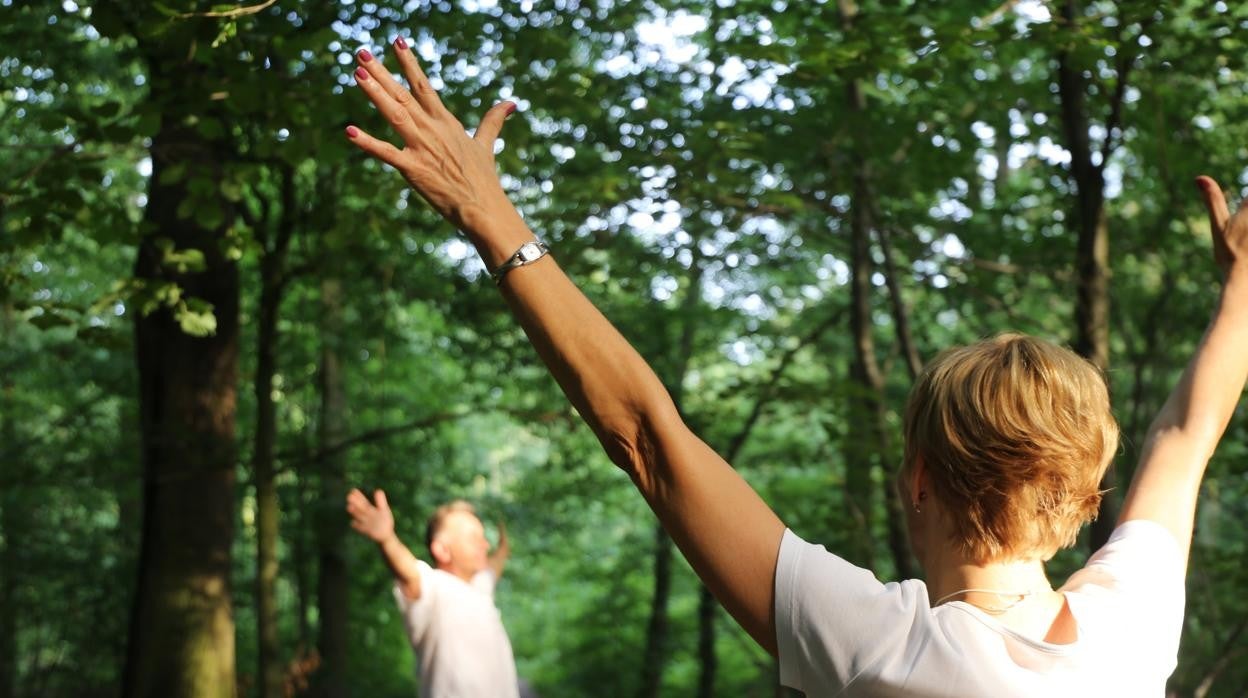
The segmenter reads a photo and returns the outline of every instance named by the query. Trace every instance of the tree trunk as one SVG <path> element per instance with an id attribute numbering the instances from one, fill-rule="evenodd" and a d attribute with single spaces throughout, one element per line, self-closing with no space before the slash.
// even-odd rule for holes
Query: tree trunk
<path id="1" fill-rule="evenodd" d="M 846 457 L 845 498 L 851 520 L 855 521 L 855 528 L 847 543 L 845 558 L 854 564 L 874 569 L 874 546 L 872 521 L 875 504 L 873 476 L 880 439 L 877 426 L 878 394 L 884 383 L 875 356 L 870 300 L 872 267 L 869 252 L 869 219 L 865 205 L 859 195 L 861 187 L 856 186 L 851 212 L 851 240 L 850 279 L 851 293 L 850 328 L 853 347 L 850 374 L 853 390 L 849 403 L 849 433 L 845 446 Z"/>
<path id="2" fill-rule="evenodd" d="M 1058 54 L 1058 82 L 1063 131 L 1071 158 L 1071 174 L 1075 182 L 1077 199 L 1074 220 L 1077 227 L 1076 270 L 1077 274 L 1075 350 L 1104 372 L 1109 367 L 1109 258 L 1109 234 L 1104 203 L 1104 166 L 1111 153 L 1110 140 L 1116 127 L 1112 115 L 1118 113 L 1119 104 L 1111 104 L 1111 120 L 1107 125 L 1106 146 L 1102 149 L 1100 162 L 1095 161 L 1089 134 L 1089 121 L 1086 102 L 1087 84 L 1081 68 L 1066 50 Z M 1109 491 L 1103 499 L 1098 517 L 1092 526 L 1091 549 L 1099 549 L 1108 539 L 1117 519 L 1116 476 L 1112 464 L 1101 483 L 1101 488 Z M 1080 12 L 1077 0 L 1067 0 L 1061 8 L 1064 27 L 1072 38 L 1076 33 L 1076 22 Z M 1113 98 L 1120 101 L 1125 86 L 1126 72 L 1120 68 L 1118 88 Z"/>
<path id="3" fill-rule="evenodd" d="M 653 574 L 654 578 L 651 612 L 646 631 L 646 643 L 643 655 L 641 686 L 638 695 L 642 698 L 653 698 L 659 695 L 665 663 L 665 652 L 669 627 L 668 618 L 668 603 L 670 595 L 672 547 L 672 541 L 660 523 L 656 524 L 654 529 L 655 541 Z"/>
<path id="4" fill-rule="evenodd" d="M 15 553 L 15 546 L 10 543 L 16 534 L 16 522 L 13 509 L 15 496 L 11 488 L 0 487 L 0 698 L 14 698 L 16 685 L 16 628 L 13 592 L 16 572 L 20 568 Z M 0 443 L 12 445 L 18 443 L 15 416 L 9 412 L 14 403 L 14 384 L 12 374 L 6 374 L 0 384 Z M 13 328 L 12 307 L 7 303 L 0 307 L 0 337 L 11 337 Z M 12 464 L 0 458 L 0 482 L 4 481 Z M 19 462 L 15 457 L 12 462 Z"/>
<path id="5" fill-rule="evenodd" d="M 344 454 L 335 448 L 344 439 L 346 402 L 344 377 L 340 356 L 343 316 L 341 280 L 327 277 L 321 283 L 321 300 L 323 319 L 320 384 L 322 405 L 318 448 L 323 455 L 319 458 L 320 492 L 317 514 L 319 561 L 318 597 L 319 633 L 318 645 L 323 664 L 318 674 L 317 695 L 336 698 L 347 695 L 348 611 L 348 590 L 344 546 L 348 522 L 343 512 L 346 491 Z"/>
<path id="6" fill-rule="evenodd" d="M 669 627 L 668 614 L 671 580 L 672 541 L 660 523 L 655 523 L 654 581 L 651 612 L 647 626 L 646 641 L 643 653 L 640 696 L 644 698 L 652 698 L 659 695 L 666 661 L 666 647 Z M 701 299 L 702 256 L 695 238 L 691 247 L 692 258 L 690 263 L 688 283 L 679 314 L 680 332 L 675 351 L 665 354 L 673 359 L 666 376 L 665 385 L 679 413 L 683 414 L 683 383 L 694 348 L 696 312 Z"/>
<path id="7" fill-rule="evenodd" d="M 163 175 L 175 163 L 193 163 L 196 176 L 216 178 L 221 164 L 212 144 L 168 114 L 151 147 L 153 165 L 149 198 L 134 276 L 141 281 L 178 283 L 184 298 L 199 298 L 211 304 L 216 321 L 215 333 L 205 337 L 188 336 L 168 308 L 135 316 L 140 412 L 140 436 L 144 494 L 138 582 L 132 615 L 122 693 L 127 697 L 231 696 L 235 695 L 235 647 L 230 591 L 231 549 L 234 521 L 236 386 L 237 379 L 239 279 L 236 264 L 226 256 L 221 240 L 229 220 L 207 228 L 200 216 L 179 217 L 177 208 L 191 196 L 186 178 L 168 182 Z M 205 260 L 201 271 L 182 271 L 165 265 L 162 245 L 170 242 L 178 250 L 200 250 Z"/>
<path id="8" fill-rule="evenodd" d="M 717 672 L 717 657 L 715 649 L 715 639 L 714 624 L 718 603 L 707 587 L 702 584 L 699 595 L 698 616 L 699 621 L 698 650 L 701 668 L 699 676 L 698 694 L 699 698 L 712 698 L 715 693 L 715 680 Z"/>
<path id="9" fill-rule="evenodd" d="M 280 507 L 275 480 L 276 405 L 272 397 L 274 378 L 277 372 L 278 320 L 285 284 L 285 260 L 294 225 L 294 174 L 288 166 L 282 174 L 281 207 L 275 221 L 260 221 L 261 225 L 273 224 L 276 228 L 273 240 L 267 242 L 260 262 L 261 282 L 257 332 L 257 366 L 253 384 L 257 411 L 253 469 L 256 493 L 257 549 L 256 603 L 258 652 L 258 684 L 260 698 L 282 698 L 284 670 L 280 643 L 275 589 L 279 572 L 278 546 L 280 538 Z"/>
<path id="10" fill-rule="evenodd" d="M 850 327 L 854 350 L 850 371 L 854 392 L 850 400 L 849 419 L 850 437 L 845 446 L 846 462 L 845 497 L 849 514 L 857 523 L 857 530 L 846 550 L 846 559 L 869 569 L 875 569 L 873 523 L 876 498 L 874 493 L 873 472 L 877 466 L 886 474 L 883 491 L 888 544 L 898 575 L 910 577 L 914 572 L 902 522 L 896 491 L 892 484 L 892 471 L 884 393 L 885 381 L 875 356 L 871 299 L 873 266 L 870 250 L 873 223 L 869 168 L 863 154 L 855 151 L 851 154 L 853 195 L 850 213 Z M 856 79 L 846 83 L 846 103 L 853 118 L 865 120 L 867 108 L 865 95 Z M 850 31 L 859 13 L 854 0 L 837 0 L 843 27 Z M 907 360 L 912 364 L 918 361 L 916 354 Z"/>

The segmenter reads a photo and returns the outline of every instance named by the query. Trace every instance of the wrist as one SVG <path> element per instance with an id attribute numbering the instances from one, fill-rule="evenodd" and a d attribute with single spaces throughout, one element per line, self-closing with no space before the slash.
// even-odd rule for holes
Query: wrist
<path id="1" fill-rule="evenodd" d="M 516 209 L 512 206 L 510 210 L 502 211 L 489 215 L 482 215 L 475 225 L 464 225 L 461 229 L 476 249 L 487 269 L 491 271 L 507 261 L 521 245 L 534 239 L 534 235 Z"/>
<path id="2" fill-rule="evenodd" d="M 374 541 L 379 547 L 384 548 L 399 541 L 397 535 L 393 530 L 388 533 L 374 538 Z"/>

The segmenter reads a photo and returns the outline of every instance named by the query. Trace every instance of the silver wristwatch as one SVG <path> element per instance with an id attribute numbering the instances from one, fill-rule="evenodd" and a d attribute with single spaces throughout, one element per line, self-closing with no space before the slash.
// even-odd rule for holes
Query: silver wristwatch
<path id="1" fill-rule="evenodd" d="M 496 284 L 500 284 L 505 274 L 513 269 L 533 263 L 549 253 L 549 248 L 544 242 L 536 239 L 524 244 L 510 257 L 490 273 Z"/>

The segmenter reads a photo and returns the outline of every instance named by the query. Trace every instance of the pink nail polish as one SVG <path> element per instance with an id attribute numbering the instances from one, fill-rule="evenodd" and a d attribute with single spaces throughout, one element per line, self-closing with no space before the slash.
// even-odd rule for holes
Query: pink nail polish
<path id="1" fill-rule="evenodd" d="M 514 103 L 509 103 L 506 109 L 505 116 L 509 116 L 514 113 L 517 109 L 517 105 Z"/>
<path id="2" fill-rule="evenodd" d="M 370 77 L 367 71 L 363 67 L 359 67 L 355 72 L 356 77 L 358 81 L 367 81 Z"/>
<path id="3" fill-rule="evenodd" d="M 358 128 L 353 125 L 348 125 L 345 130 L 346 134 L 349 138 L 356 138 L 360 133 Z"/>
<path id="4" fill-rule="evenodd" d="M 366 49 L 361 49 L 357 54 L 358 58 L 362 63 L 366 63 L 372 60 L 373 58 L 372 54 Z"/>
<path id="5" fill-rule="evenodd" d="M 394 44 L 397 49 L 402 50 L 407 50 L 408 46 L 404 38 L 400 36 L 395 39 Z"/>

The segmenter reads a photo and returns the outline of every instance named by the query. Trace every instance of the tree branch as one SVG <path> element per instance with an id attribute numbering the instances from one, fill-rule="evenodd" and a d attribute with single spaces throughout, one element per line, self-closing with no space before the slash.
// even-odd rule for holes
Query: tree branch
<path id="1" fill-rule="evenodd" d="M 206 18 L 231 19 L 258 13 L 271 6 L 276 3 L 276 0 L 265 0 L 267 1 L 257 5 L 236 8 L 232 10 L 224 11 L 213 11 L 198 13 L 184 13 L 177 15 L 177 19 Z"/>

